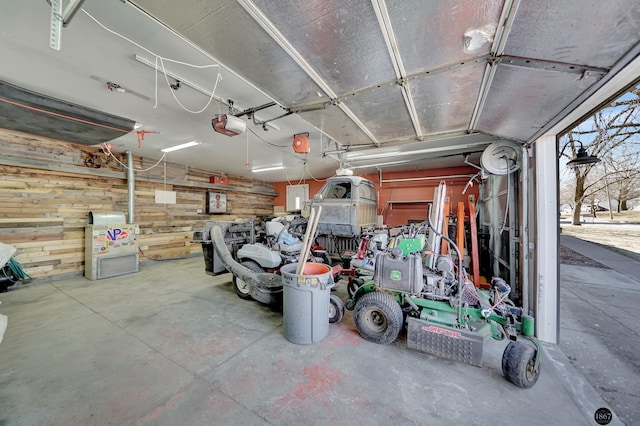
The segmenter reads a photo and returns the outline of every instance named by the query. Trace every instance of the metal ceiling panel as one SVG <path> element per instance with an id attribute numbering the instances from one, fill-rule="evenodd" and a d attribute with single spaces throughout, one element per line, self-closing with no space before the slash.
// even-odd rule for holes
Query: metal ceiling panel
<path id="1" fill-rule="evenodd" d="M 212 14 L 218 13 L 218 10 L 235 0 L 198 1 L 192 0 L 183 0 L 179 1 L 171 0 L 135 0 L 132 2 L 143 8 L 146 12 L 170 27 L 179 33 L 187 29 L 194 24 Z M 166 19 L 169 18 L 170 22 Z"/>
<path id="2" fill-rule="evenodd" d="M 445 133 L 456 131 L 462 131 L 467 129 L 479 91 L 485 67 L 485 63 L 477 63 L 420 79 L 411 80 L 411 90 L 419 117 L 422 130 L 424 134 Z"/>
<path id="3" fill-rule="evenodd" d="M 505 48 L 505 54 L 540 59 L 605 68 L 609 68 L 632 47 L 637 43 L 640 32 L 640 3 L 636 0 L 616 0 L 614 8 L 611 2 L 594 0 L 569 0 L 560 2 L 555 0 L 520 1 L 520 6 Z"/>
<path id="4" fill-rule="evenodd" d="M 407 75 L 429 69 L 489 53 L 503 6 L 504 0 L 477 1 L 459 0 L 450 1 L 432 0 L 405 0 L 386 3 Z"/>
<path id="5" fill-rule="evenodd" d="M 597 81 L 595 75 L 583 76 L 573 74 L 517 67 L 502 64 L 498 67 L 483 110 L 478 121 L 478 130 L 510 139 L 526 141 L 548 122 L 576 97 Z"/>
<path id="6" fill-rule="evenodd" d="M 311 112 L 299 113 L 300 117 L 324 132 L 334 140 L 339 142 L 344 145 L 357 145 L 372 144 L 371 140 L 338 106 L 330 106 L 325 109 Z"/>
<path id="7" fill-rule="evenodd" d="M 335 169 L 334 159 L 322 157 L 320 147 L 334 147 L 318 129 L 341 144 L 360 145 L 349 153 L 381 144 L 378 161 L 395 150 L 416 149 L 416 123 L 426 146 L 420 156 L 452 159 L 449 154 L 481 146 L 451 139 L 465 134 L 472 118 L 482 145 L 489 134 L 524 141 L 542 131 L 602 83 L 620 71 L 621 64 L 637 56 L 640 30 L 640 3 L 636 0 L 605 2 L 590 0 L 482 0 L 399 0 L 304 0 L 149 0 L 119 1 L 87 1 L 63 32 L 61 51 L 49 50 L 51 6 L 40 0 L 4 1 L 0 18 L 0 52 L 3 80 L 39 93 L 130 119 L 155 132 L 139 145 L 134 132 L 115 139 L 114 150 L 134 150 L 136 154 L 158 160 L 162 148 L 190 140 L 203 141 L 197 147 L 171 153 L 171 161 L 252 177 L 246 162 L 284 164 L 289 177 L 301 176 L 307 168 L 316 178 L 330 175 Z M 273 99 L 282 105 L 258 111 L 255 122 L 247 116 L 248 134 L 232 139 L 211 131 L 211 116 L 224 110 L 230 97 L 240 109 L 260 106 Z M 193 67 L 166 61 L 166 68 L 184 82 L 179 91 L 170 88 L 163 75 L 153 71 L 156 55 L 198 66 Z M 313 141 L 311 153 L 302 157 L 291 151 L 291 135 L 309 131 Z M 504 30 L 494 73 L 483 73 L 497 27 Z M 341 104 L 280 118 L 283 107 L 307 107 L 330 101 L 329 96 Z M 395 85 L 396 71 L 407 76 L 405 88 Z M 124 91 L 107 91 L 108 82 L 118 83 Z M 212 87 L 221 101 L 207 104 Z M 281 172 L 259 178 L 283 180 Z M 204 109 L 200 115 L 185 111 L 182 105 L 193 110 Z M 275 118 L 265 130 L 259 122 Z M 218 69 L 223 80 L 215 87 Z M 505 5 L 517 5 L 507 15 Z M 403 166 L 413 168 L 425 160 Z"/>
<path id="8" fill-rule="evenodd" d="M 396 78 L 385 42 L 371 3 L 367 1 L 321 0 L 308 0 L 304 1 L 292 0 L 254 0 L 254 2 L 328 85 L 338 94 L 349 92 L 359 88 Z"/>
<path id="9" fill-rule="evenodd" d="M 357 116 L 361 118 L 364 124 L 375 137 L 378 141 L 382 143 L 399 139 L 408 139 L 417 137 L 408 112 L 402 94 L 402 88 L 396 84 L 392 85 L 383 86 L 378 90 L 358 95 L 348 99 L 345 103 Z"/>
<path id="10" fill-rule="evenodd" d="M 321 89 L 301 69 L 298 65 L 256 22 L 237 2 L 229 2 L 205 16 L 200 17 L 182 31 L 183 35 L 225 65 L 239 73 L 258 88 L 283 105 L 288 106 L 301 103 L 309 99 L 320 100 L 318 93 L 322 94 Z M 186 16 L 192 16 L 186 10 L 192 7 L 199 8 L 200 0 L 185 0 L 167 9 L 159 8 L 155 13 L 156 17 L 171 27 L 177 24 L 185 25 Z M 146 10 L 148 5 L 153 10 L 154 0 L 136 1 Z"/>

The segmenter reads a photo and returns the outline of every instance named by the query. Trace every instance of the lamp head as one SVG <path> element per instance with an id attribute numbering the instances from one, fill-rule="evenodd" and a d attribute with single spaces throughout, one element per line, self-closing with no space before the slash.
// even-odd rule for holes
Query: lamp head
<path id="1" fill-rule="evenodd" d="M 575 141 L 580 143 L 580 147 L 577 153 L 576 157 L 567 163 L 568 166 L 576 167 L 578 166 L 597 163 L 601 161 L 597 156 L 593 156 L 589 155 L 584 147 L 580 141 Z"/>

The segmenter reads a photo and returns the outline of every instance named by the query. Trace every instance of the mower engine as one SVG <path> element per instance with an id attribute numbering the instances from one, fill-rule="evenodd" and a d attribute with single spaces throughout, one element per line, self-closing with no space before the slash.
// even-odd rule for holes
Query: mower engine
<path id="1" fill-rule="evenodd" d="M 451 257 L 447 255 L 439 256 L 436 263 L 436 270 L 427 269 L 423 264 L 423 257 L 418 253 L 411 253 L 403 256 L 401 248 L 393 248 L 386 252 L 381 252 L 376 255 L 374 281 L 376 286 L 380 288 L 409 293 L 419 297 L 432 300 L 447 301 L 454 308 L 458 307 L 460 300 L 458 282 Z M 462 303 L 473 307 L 479 305 L 479 298 L 472 283 L 462 286 Z M 502 284 L 502 294 L 509 287 L 504 281 L 500 280 Z"/>

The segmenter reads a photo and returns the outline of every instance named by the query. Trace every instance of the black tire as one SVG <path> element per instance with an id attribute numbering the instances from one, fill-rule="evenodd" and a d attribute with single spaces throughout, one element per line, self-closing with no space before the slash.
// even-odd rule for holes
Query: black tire
<path id="1" fill-rule="evenodd" d="M 345 308 L 343 303 L 341 299 L 336 295 L 330 293 L 329 304 L 329 323 L 332 324 L 340 322 L 344 315 Z"/>
<path id="2" fill-rule="evenodd" d="M 354 311 L 354 320 L 357 328 L 361 336 L 366 340 L 380 344 L 390 344 L 396 339 L 402 328 L 403 318 L 403 313 L 401 308 L 393 296 L 387 293 L 374 291 L 366 294 L 361 297 L 356 304 Z"/>
<path id="3" fill-rule="evenodd" d="M 235 294 L 242 299 L 249 300 L 253 299 L 250 293 L 250 288 L 248 284 L 243 280 L 239 278 L 234 275 L 233 280 L 233 287 Z M 252 271 L 259 273 L 263 273 L 264 271 L 260 265 L 253 261 L 244 261 L 240 264 L 246 267 Z"/>
<path id="4" fill-rule="evenodd" d="M 507 380 L 522 388 L 528 388 L 532 386 L 537 382 L 540 372 L 540 363 L 535 371 L 534 366 L 536 352 L 534 348 L 521 342 L 512 342 L 508 344 L 503 353 L 502 362 L 502 368 L 503 374 Z"/>

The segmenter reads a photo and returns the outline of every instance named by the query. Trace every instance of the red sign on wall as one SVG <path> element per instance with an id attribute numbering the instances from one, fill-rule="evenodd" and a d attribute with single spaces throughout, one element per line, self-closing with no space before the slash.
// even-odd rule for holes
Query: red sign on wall
<path id="1" fill-rule="evenodd" d="M 227 177 L 214 176 L 210 176 L 210 183 L 214 184 L 229 185 L 229 178 Z"/>

